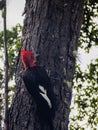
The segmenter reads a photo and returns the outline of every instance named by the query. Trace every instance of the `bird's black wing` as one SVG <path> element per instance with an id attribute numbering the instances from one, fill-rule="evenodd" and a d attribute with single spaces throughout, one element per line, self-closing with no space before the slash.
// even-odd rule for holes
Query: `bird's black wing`
<path id="1" fill-rule="evenodd" d="M 42 88 L 43 86 L 45 90 L 46 88 L 47 94 L 47 95 L 49 98 L 52 104 L 53 113 L 55 110 L 54 111 L 55 105 L 55 96 L 53 90 L 53 88 L 51 84 L 51 81 L 46 71 L 43 67 L 38 67 L 37 70 L 38 68 L 37 73 L 39 81 L 39 87 L 41 84 Z"/>
<path id="2" fill-rule="evenodd" d="M 23 80 L 28 91 L 34 98 L 36 100 L 37 104 L 40 104 L 40 103 L 45 101 L 43 100 L 44 98 L 46 103 L 47 102 L 49 107 L 51 108 L 53 113 L 52 115 L 54 116 L 54 112 L 55 100 L 52 85 L 51 87 L 51 82 L 49 77 L 47 73 L 43 67 L 36 66 L 36 67 L 29 68 L 29 69 L 25 71 L 23 76 Z M 43 89 L 40 88 L 42 87 Z M 41 109 L 41 104 L 40 106 Z"/>

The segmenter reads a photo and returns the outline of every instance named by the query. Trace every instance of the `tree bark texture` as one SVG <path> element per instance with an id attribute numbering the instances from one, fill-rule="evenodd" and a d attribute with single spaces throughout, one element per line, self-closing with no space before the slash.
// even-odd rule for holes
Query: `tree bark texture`
<path id="1" fill-rule="evenodd" d="M 72 96 L 72 92 L 71 88 L 74 75 L 75 71 L 75 54 L 77 50 L 78 40 L 81 25 L 82 21 L 83 9 L 83 0 L 26 0 L 25 11 L 24 10 L 25 15 L 22 41 L 23 43 L 21 49 L 27 49 L 33 51 L 35 51 L 39 55 L 37 59 L 37 64 L 45 67 L 51 79 L 53 90 L 55 94 L 56 100 L 56 112 L 54 120 L 53 119 L 54 130 L 68 130 L 69 118 L 71 100 Z M 9 126 L 10 130 L 40 130 L 40 124 L 36 115 L 36 105 L 34 101 L 31 97 L 26 90 L 23 82 L 21 77 L 21 73 L 23 70 L 23 68 L 20 57 L 20 53 L 19 55 L 17 64 L 16 81 L 16 89 L 15 94 L 11 107 L 9 111 Z M 47 128 L 46 130 L 51 130 Z"/>

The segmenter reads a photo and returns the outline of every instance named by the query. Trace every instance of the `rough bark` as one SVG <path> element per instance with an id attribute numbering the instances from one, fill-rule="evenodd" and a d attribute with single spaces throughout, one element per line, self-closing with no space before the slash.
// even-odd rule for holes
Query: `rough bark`
<path id="1" fill-rule="evenodd" d="M 52 85 L 56 98 L 56 113 L 53 123 L 54 121 L 54 130 L 68 130 L 69 117 L 72 92 L 71 87 L 75 71 L 75 55 L 74 55 L 77 50 L 78 40 L 82 19 L 83 11 L 83 0 L 26 0 L 25 11 L 25 17 L 23 31 L 23 36 L 22 40 L 23 44 L 21 48 L 22 49 L 28 49 L 32 51 L 35 51 L 39 55 L 37 59 L 37 64 L 45 67 L 51 79 Z M 38 117 L 36 115 L 36 105 L 34 101 L 31 97 L 26 90 L 22 80 L 20 74 L 23 69 L 22 62 L 21 64 L 20 54 L 18 58 L 16 77 L 16 90 L 10 110 L 9 115 L 9 124 L 10 130 L 40 130 L 40 125 L 38 121 Z"/>

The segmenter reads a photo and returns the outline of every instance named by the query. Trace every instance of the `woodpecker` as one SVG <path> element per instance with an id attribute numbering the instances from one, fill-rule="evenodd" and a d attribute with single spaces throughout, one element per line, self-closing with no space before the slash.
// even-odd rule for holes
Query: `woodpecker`
<path id="1" fill-rule="evenodd" d="M 51 130 L 53 130 L 52 120 L 54 116 L 54 93 L 53 93 L 51 84 L 50 79 L 47 74 L 47 73 L 43 67 L 39 66 L 37 66 L 35 62 L 36 62 L 36 57 L 34 53 L 28 50 L 22 50 L 21 53 L 21 58 L 24 68 L 23 79 L 25 86 L 27 90 L 31 95 L 33 99 L 34 99 L 37 106 L 37 114 L 39 118 L 40 122 L 42 126 L 42 130 L 44 130 L 43 127 L 43 125 L 51 125 L 49 126 Z"/>

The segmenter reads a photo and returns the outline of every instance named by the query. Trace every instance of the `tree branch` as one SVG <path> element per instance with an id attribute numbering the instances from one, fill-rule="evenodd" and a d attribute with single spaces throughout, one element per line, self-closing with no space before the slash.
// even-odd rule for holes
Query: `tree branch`
<path id="1" fill-rule="evenodd" d="M 4 122 L 4 130 L 8 130 L 8 71 L 9 67 L 8 58 L 7 43 L 7 39 L 6 30 L 6 0 L 4 0 L 5 5 L 4 8 L 3 21 L 4 19 L 4 44 L 5 58 L 5 109 Z"/>

